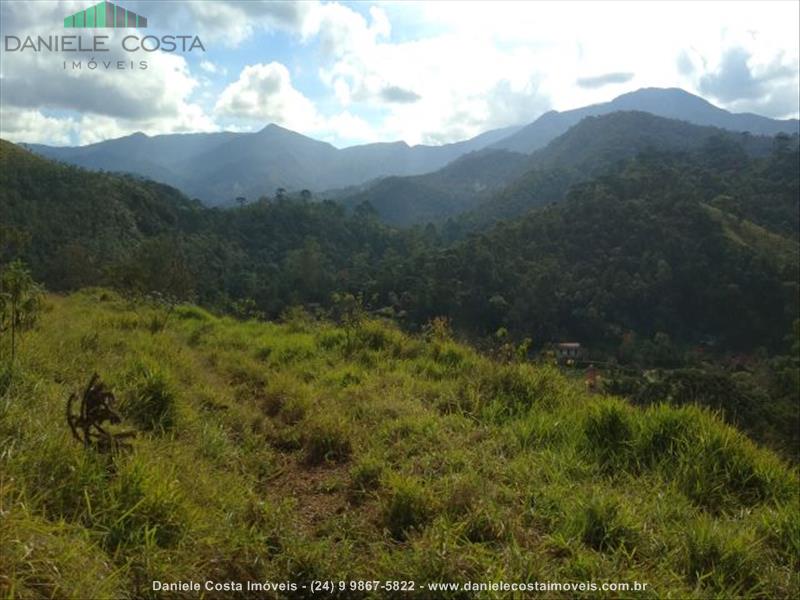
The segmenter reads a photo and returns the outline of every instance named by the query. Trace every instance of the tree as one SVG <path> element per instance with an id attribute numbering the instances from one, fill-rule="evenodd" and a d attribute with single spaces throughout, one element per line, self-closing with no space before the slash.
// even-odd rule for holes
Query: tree
<path id="1" fill-rule="evenodd" d="M 11 353 L 11 365 L 15 361 L 17 338 L 21 332 L 32 328 L 38 319 L 42 309 L 43 301 L 43 294 L 41 286 L 33 280 L 26 266 L 20 260 L 15 260 L 4 268 L 0 276 L 0 332 L 10 331 Z"/>
<path id="2" fill-rule="evenodd" d="M 348 293 L 333 293 L 332 298 L 336 319 L 345 331 L 345 349 L 347 356 L 351 355 L 355 347 L 356 335 L 358 331 L 361 327 L 366 317 L 366 311 L 364 305 L 362 294 L 355 295 Z"/>

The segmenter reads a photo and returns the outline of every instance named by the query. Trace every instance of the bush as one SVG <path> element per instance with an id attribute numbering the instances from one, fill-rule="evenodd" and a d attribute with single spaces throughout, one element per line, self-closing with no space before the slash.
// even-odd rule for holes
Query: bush
<path id="1" fill-rule="evenodd" d="M 384 504 L 383 513 L 383 522 L 390 533 L 396 540 L 405 540 L 413 531 L 422 529 L 429 521 L 434 513 L 429 495 L 421 483 L 409 477 L 395 476 L 390 482 L 390 494 Z"/>
<path id="2" fill-rule="evenodd" d="M 393 333 L 379 323 L 372 321 L 365 321 L 357 331 L 355 335 L 355 346 L 361 348 L 377 351 L 382 351 L 394 343 Z"/>
<path id="3" fill-rule="evenodd" d="M 604 469 L 625 468 L 630 465 L 634 456 L 634 441 L 636 437 L 637 423 L 631 409 L 620 401 L 612 400 L 604 400 L 591 407 L 584 421 L 584 432 L 589 451 Z"/>
<path id="4" fill-rule="evenodd" d="M 450 341 L 444 342 L 432 342 L 432 356 L 436 363 L 450 370 L 458 370 L 469 365 L 468 355 L 464 348 Z"/>
<path id="5" fill-rule="evenodd" d="M 740 505 L 751 506 L 767 500 L 786 500 L 796 493 L 797 483 L 774 457 L 760 452 L 743 435 L 713 421 L 709 420 L 687 448 L 675 470 L 679 487 L 692 501 L 709 510 L 720 511 Z"/>
<path id="6" fill-rule="evenodd" d="M 354 491 L 360 494 L 364 494 L 370 491 L 376 490 L 380 485 L 381 478 L 383 474 L 385 466 L 384 462 L 372 456 L 368 456 L 361 459 L 350 471 L 351 486 Z"/>
<path id="7" fill-rule="evenodd" d="M 128 597 L 125 574 L 92 541 L 92 535 L 62 522 L 52 522 L 37 516 L 26 514 L 24 507 L 15 507 L 5 511 L 0 523 L 0 540 L 3 540 L 2 559 L 3 581 L 1 585 L 5 598 L 117 598 Z"/>
<path id="8" fill-rule="evenodd" d="M 307 424 L 305 433 L 303 437 L 303 444 L 306 454 L 306 460 L 308 464 L 315 465 L 325 462 L 343 462 L 349 459 L 352 452 L 351 435 L 350 429 L 343 420 L 332 417 L 324 417 Z"/>
<path id="9" fill-rule="evenodd" d="M 213 319 L 212 315 L 207 311 L 199 307 L 192 305 L 182 305 L 175 308 L 175 315 L 178 319 L 185 320 L 208 321 Z"/>
<path id="10" fill-rule="evenodd" d="M 621 512 L 620 506 L 616 500 L 609 498 L 599 497 L 592 498 L 579 515 L 578 524 L 581 538 L 584 543 L 594 549 L 602 552 L 613 551 L 621 547 L 632 548 L 635 544 L 635 531 L 627 523 Z"/>
<path id="11" fill-rule="evenodd" d="M 482 502 L 473 508 L 468 517 L 464 533 L 465 537 L 471 542 L 476 543 L 483 543 L 498 542 L 507 537 L 508 531 L 506 524 L 508 519 L 501 514 L 497 507 L 488 502 Z"/>
<path id="12" fill-rule="evenodd" d="M 512 447 L 521 450 L 540 448 L 561 443 L 567 438 L 570 433 L 569 426 L 560 418 L 550 413 L 533 411 L 521 419 L 514 421 L 509 430 L 515 443 Z"/>
<path id="13" fill-rule="evenodd" d="M 123 412 L 142 429 L 149 431 L 158 430 L 168 430 L 173 427 L 176 419 L 176 398 L 172 384 L 164 372 L 148 367 L 143 367 L 134 388 L 128 395 L 122 406 Z"/>
<path id="14" fill-rule="evenodd" d="M 795 571 L 800 571 L 800 514 L 793 505 L 789 504 L 778 510 L 773 509 L 763 516 L 759 525 L 759 533 L 774 550 L 779 557 L 783 557 Z"/>
<path id="15" fill-rule="evenodd" d="M 309 403 L 307 399 L 309 392 L 303 384 L 289 374 L 279 372 L 274 375 L 263 389 L 258 389 L 256 396 L 260 403 L 260 407 L 264 413 L 271 417 L 278 417 L 284 424 L 293 425 L 304 419 L 307 412 Z"/>
<path id="16" fill-rule="evenodd" d="M 549 407 L 565 391 L 560 384 L 557 373 L 547 368 L 533 368 L 529 365 L 519 364 L 502 365 L 494 364 L 489 367 L 488 374 L 484 375 L 482 383 L 491 398 L 490 404 L 495 403 L 500 406 L 500 412 L 495 417 L 513 416 L 525 413 L 535 404 Z M 493 414 L 498 412 L 493 409 Z"/>
<path id="17" fill-rule="evenodd" d="M 637 446 L 637 456 L 642 464 L 651 468 L 663 463 L 674 465 L 679 458 L 688 450 L 697 435 L 697 419 L 701 416 L 698 411 L 685 408 L 674 408 L 664 405 L 659 405 L 649 409 L 644 413 L 643 426 Z"/>
<path id="18" fill-rule="evenodd" d="M 95 496 L 107 483 L 108 475 L 108 457 L 94 452 L 87 452 L 78 443 L 59 436 L 47 436 L 37 441 L 36 446 L 30 446 L 28 451 L 19 455 L 19 462 L 11 465 L 13 469 L 9 474 L 25 480 L 31 489 L 36 491 L 37 498 L 34 504 L 37 510 L 52 520 L 79 520 L 84 517 L 86 508 L 85 495 Z"/>
<path id="19" fill-rule="evenodd" d="M 169 547 L 178 543 L 187 525 L 188 515 L 181 495 L 174 479 L 135 458 L 122 466 L 118 475 L 106 492 L 106 496 L 97 510 L 97 524 L 106 531 L 105 546 L 112 551 L 121 546 L 135 546 L 153 543 L 160 547 Z"/>
<path id="20" fill-rule="evenodd" d="M 314 339 L 309 336 L 297 334 L 291 337 L 286 337 L 272 347 L 269 356 L 270 364 L 283 366 L 314 357 L 316 350 Z"/>
<path id="21" fill-rule="evenodd" d="M 687 528 L 687 536 L 685 540 L 685 560 L 684 569 L 688 580 L 693 583 L 700 583 L 722 597 L 751 597 L 759 583 L 758 572 L 758 545 L 752 535 L 747 532 L 732 533 L 722 529 L 718 523 L 707 518 L 703 518 L 692 527 Z"/>
<path id="22" fill-rule="evenodd" d="M 460 518 L 468 514 L 478 503 L 481 497 L 488 493 L 487 482 L 475 473 L 470 473 L 466 474 L 454 476 L 452 480 L 447 482 L 446 488 L 447 492 L 443 508 L 450 517 L 455 518 Z"/>
<path id="23" fill-rule="evenodd" d="M 286 308 L 280 315 L 281 321 L 287 326 L 287 330 L 293 333 L 303 333 L 312 329 L 315 322 L 314 316 L 302 306 L 296 305 Z"/>
<path id="24" fill-rule="evenodd" d="M 322 349 L 329 351 L 346 344 L 346 337 L 345 332 L 340 329 L 327 328 L 321 331 L 317 336 L 317 342 Z"/>

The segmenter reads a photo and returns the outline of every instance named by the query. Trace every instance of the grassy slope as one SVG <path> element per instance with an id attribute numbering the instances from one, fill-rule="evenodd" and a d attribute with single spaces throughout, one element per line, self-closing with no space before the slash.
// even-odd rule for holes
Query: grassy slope
<path id="1" fill-rule="evenodd" d="M 220 319 L 194 307 L 183 307 L 162 333 L 150 333 L 151 311 L 129 305 L 107 292 L 87 291 L 68 297 L 52 297 L 41 328 L 25 337 L 17 376 L 0 397 L 0 595 L 15 597 L 148 597 L 150 580 L 379 579 L 430 581 L 641 581 L 650 583 L 650 597 L 755 596 L 790 597 L 799 591 L 800 517 L 797 474 L 708 413 L 690 407 L 635 409 L 616 399 L 589 396 L 548 367 L 497 364 L 452 341 L 412 339 L 386 325 L 370 321 L 351 336 L 335 327 L 296 320 L 284 325 Z M 84 384 L 95 369 L 116 392 L 129 426 L 140 429 L 133 452 L 112 460 L 87 452 L 71 439 L 63 417 L 65 398 Z"/>
<path id="2" fill-rule="evenodd" d="M 746 219 L 741 218 L 715 207 L 705 204 L 701 204 L 713 219 L 722 225 L 725 235 L 739 245 L 745 247 L 762 256 L 793 272 L 797 272 L 800 259 L 798 255 L 798 246 L 796 242 L 780 235 Z"/>

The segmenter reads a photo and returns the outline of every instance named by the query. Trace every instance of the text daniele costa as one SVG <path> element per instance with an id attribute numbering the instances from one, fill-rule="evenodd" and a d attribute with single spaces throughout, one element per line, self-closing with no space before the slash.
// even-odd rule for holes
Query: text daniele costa
<path id="1" fill-rule="evenodd" d="M 110 37 L 106 35 L 99 35 L 88 37 L 76 35 L 27 36 L 23 38 L 8 34 L 4 39 L 4 51 L 9 52 L 61 52 L 102 53 L 112 51 L 109 42 Z M 142 51 L 150 53 L 155 51 L 185 53 L 195 51 L 206 51 L 202 41 L 197 35 L 165 35 L 161 36 L 149 35 L 127 35 L 120 40 L 120 50 L 131 53 Z M 129 69 L 148 69 L 147 60 L 134 61 L 118 60 L 103 60 L 102 55 L 97 57 L 93 56 L 88 60 L 63 61 L 65 68 L 80 69 L 85 65 L 88 70 Z"/>

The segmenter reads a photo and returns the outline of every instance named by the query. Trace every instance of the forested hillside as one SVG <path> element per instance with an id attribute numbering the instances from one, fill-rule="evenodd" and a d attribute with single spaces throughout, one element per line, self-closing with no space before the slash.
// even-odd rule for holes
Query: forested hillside
<path id="1" fill-rule="evenodd" d="M 651 336 L 659 331 L 668 331 L 675 338 L 695 341 L 706 335 L 718 336 L 734 349 L 781 343 L 797 313 L 797 235 L 773 233 L 752 224 L 736 207 L 740 202 L 746 212 L 769 201 L 773 214 L 762 215 L 761 224 L 778 231 L 787 229 L 797 211 L 797 172 L 788 156 L 755 161 L 743 169 L 715 169 L 702 165 L 702 156 L 715 159 L 716 153 L 689 157 L 641 156 L 610 173 L 572 188 L 565 202 L 533 211 L 516 222 L 501 223 L 490 231 L 433 254 L 424 266 L 415 265 L 421 311 L 448 315 L 465 324 L 482 324 L 488 331 L 503 326 L 527 332 L 540 339 L 571 337 L 590 340 L 618 339 L 627 329 Z M 757 184 L 760 174 L 783 163 L 786 186 L 773 202 L 774 186 Z M 737 227 L 753 233 L 750 242 L 738 235 L 718 215 L 730 210 Z"/>
<path id="2" fill-rule="evenodd" d="M 5 255 L 23 259 L 50 289 L 65 290 L 98 283 L 111 283 L 135 290 L 159 290 L 223 307 L 237 300 L 255 298 L 261 310 L 275 315 L 291 304 L 327 300 L 341 271 L 348 280 L 347 269 L 360 261 L 373 268 L 379 255 L 393 244 L 406 255 L 404 241 L 414 236 L 395 234 L 368 217 L 346 217 L 344 209 L 330 202 L 310 203 L 295 196 L 247 205 L 237 210 L 208 209 L 190 201 L 174 188 L 131 177 L 93 173 L 71 166 L 54 163 L 4 141 L 0 147 L 0 217 Z"/>
<path id="3" fill-rule="evenodd" d="M 344 198 L 340 203 L 350 209 L 367 202 L 382 221 L 395 226 L 405 226 L 435 222 L 466 212 L 483 202 L 489 201 L 510 182 L 514 181 L 530 168 L 528 157 L 522 154 L 498 150 L 487 150 L 468 154 L 454 161 L 445 167 L 432 173 L 410 177 L 389 177 L 372 184 L 362 191 Z"/>
<path id="4" fill-rule="evenodd" d="M 670 153 L 702 152 L 703 162 L 717 169 L 737 168 L 747 163 L 749 158 L 765 157 L 771 153 L 775 143 L 773 138 L 733 132 L 655 116 L 650 113 L 627 111 L 586 118 L 539 150 L 530 155 L 487 150 L 467 156 L 436 172 L 421 176 L 387 178 L 344 200 L 345 205 L 354 206 L 363 201 L 370 202 L 384 221 L 399 225 L 431 221 L 438 222 L 449 220 L 447 231 L 450 237 L 485 228 L 498 221 L 520 216 L 530 209 L 560 201 L 572 185 L 603 173 L 643 152 Z M 782 138 L 788 146 L 797 145 L 797 136 Z"/>
<path id="5" fill-rule="evenodd" d="M 606 169 L 606 174 L 572 186 L 565 202 L 532 211 L 523 217 L 447 247 L 435 228 L 395 230 L 380 224 L 368 204 L 361 203 L 351 216 L 335 204 L 288 196 L 228 210 L 203 209 L 165 186 L 52 164 L 6 143 L 2 145 L 2 224 L 26 238 L 19 254 L 52 289 L 67 289 L 90 283 L 122 284 L 149 289 L 167 285 L 154 272 L 170 267 L 180 294 L 223 308 L 236 301 L 252 300 L 259 310 L 273 316 L 292 304 L 328 303 L 332 291 L 361 293 L 368 304 L 404 313 L 411 324 L 422 324 L 435 315 L 449 316 L 462 329 L 483 335 L 501 327 L 543 341 L 573 336 L 594 344 L 618 344 L 626 330 L 650 337 L 659 331 L 688 344 L 712 335 L 726 348 L 781 347 L 797 309 L 798 150 L 791 140 L 778 140 L 768 157 L 752 159 L 733 139 L 712 137 L 691 153 L 645 153 Z M 558 187 L 563 180 L 555 176 L 533 184 Z"/>
<path id="6" fill-rule="evenodd" d="M 162 235 L 174 235 L 199 229 L 207 221 L 205 212 L 173 188 L 146 180 L 102 173 L 91 173 L 76 167 L 56 164 L 0 139 L 0 226 L 6 227 L 6 239 L 10 228 L 23 235 L 4 241 L 19 248 L 21 255 L 33 269 L 36 276 L 55 289 L 69 289 L 96 282 L 102 278 L 105 269 L 134 252 L 146 240 Z"/>

